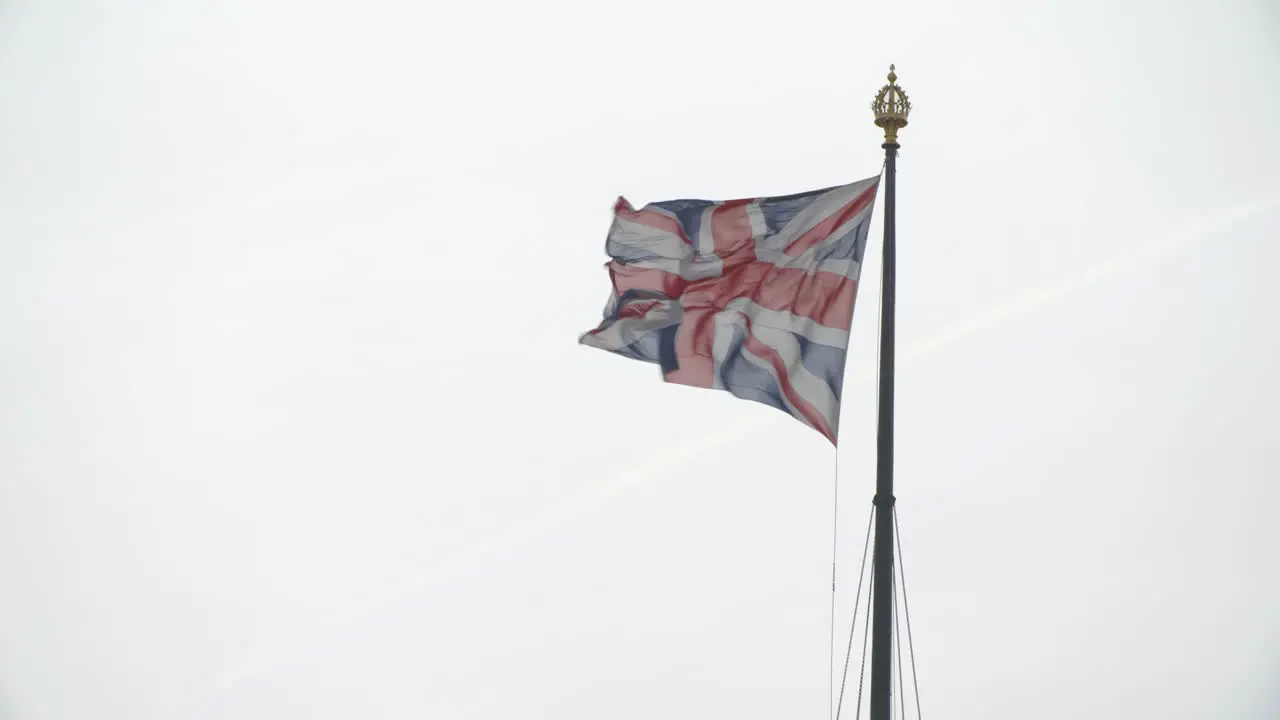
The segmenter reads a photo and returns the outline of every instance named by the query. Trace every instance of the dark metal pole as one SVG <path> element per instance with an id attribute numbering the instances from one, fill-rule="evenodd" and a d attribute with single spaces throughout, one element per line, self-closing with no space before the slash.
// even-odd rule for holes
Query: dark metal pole
<path id="1" fill-rule="evenodd" d="M 874 569 L 870 712 L 870 720 L 890 720 L 892 707 L 892 629 L 893 607 L 892 580 L 894 576 L 893 561 L 893 508 L 895 500 L 893 493 L 895 319 L 895 166 L 897 143 L 884 143 L 886 153 L 881 334 L 880 342 L 876 493 L 875 498 L 876 518 L 873 563 Z"/>
<path id="2" fill-rule="evenodd" d="M 892 678 L 894 597 L 893 593 L 894 565 L 893 541 L 894 495 L 893 479 L 894 435 L 896 251 L 895 226 L 897 131 L 906 126 L 910 105 L 906 95 L 896 83 L 897 76 L 891 65 L 888 84 L 881 90 L 872 106 L 876 116 L 876 124 L 885 129 L 884 220 L 881 335 L 880 339 L 876 493 L 874 498 L 875 512 L 875 538 L 873 559 L 872 642 L 870 701 L 870 720 L 890 720 L 892 713 Z"/>

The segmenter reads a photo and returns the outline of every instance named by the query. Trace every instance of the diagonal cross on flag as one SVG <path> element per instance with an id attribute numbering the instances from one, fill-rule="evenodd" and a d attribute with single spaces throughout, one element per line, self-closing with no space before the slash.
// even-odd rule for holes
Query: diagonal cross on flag
<path id="1" fill-rule="evenodd" d="M 600 325 L 582 336 L 579 342 L 635 359 L 660 364 L 665 382 L 717 389 L 785 411 L 837 443 L 840 395 L 858 282 L 879 176 L 854 183 L 795 195 L 726 201 L 680 200 L 651 203 L 638 210 L 619 197 L 606 245 L 613 290 Z"/>

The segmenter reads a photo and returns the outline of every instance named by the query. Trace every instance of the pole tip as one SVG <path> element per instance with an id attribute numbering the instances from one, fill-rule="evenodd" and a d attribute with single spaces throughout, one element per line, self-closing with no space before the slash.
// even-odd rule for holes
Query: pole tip
<path id="1" fill-rule="evenodd" d="M 891 64 L 887 78 L 889 83 L 882 87 L 871 104 L 875 119 L 875 124 L 884 130 L 886 143 L 897 145 L 897 131 L 906 126 L 911 108 L 911 104 L 906 93 L 897 83 L 896 66 Z"/>

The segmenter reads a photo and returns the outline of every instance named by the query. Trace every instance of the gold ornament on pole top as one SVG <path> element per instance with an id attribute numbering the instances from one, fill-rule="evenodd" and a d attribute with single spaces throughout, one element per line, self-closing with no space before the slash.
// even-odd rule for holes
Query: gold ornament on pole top
<path id="1" fill-rule="evenodd" d="M 889 82 L 881 88 L 871 105 L 875 118 L 875 124 L 884 129 L 886 144 L 897 145 L 897 131 L 908 124 L 908 116 L 911 109 L 911 105 L 906 93 L 896 82 L 897 78 L 894 65 L 891 65 L 887 78 Z"/>

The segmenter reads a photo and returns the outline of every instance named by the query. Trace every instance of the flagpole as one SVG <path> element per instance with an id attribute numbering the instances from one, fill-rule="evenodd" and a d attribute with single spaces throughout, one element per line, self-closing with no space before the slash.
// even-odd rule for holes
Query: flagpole
<path id="1" fill-rule="evenodd" d="M 875 505 L 875 536 L 873 560 L 872 657 L 870 696 L 870 720 L 890 720 L 892 713 L 892 626 L 894 611 L 893 580 L 894 576 L 893 545 L 894 494 L 893 485 L 895 323 L 896 265 L 895 223 L 897 131 L 906 125 L 911 103 L 896 82 L 897 76 L 891 64 L 887 85 L 883 86 L 872 104 L 876 125 L 883 128 L 885 140 L 884 217 L 878 423 L 877 428 L 877 463 Z"/>

